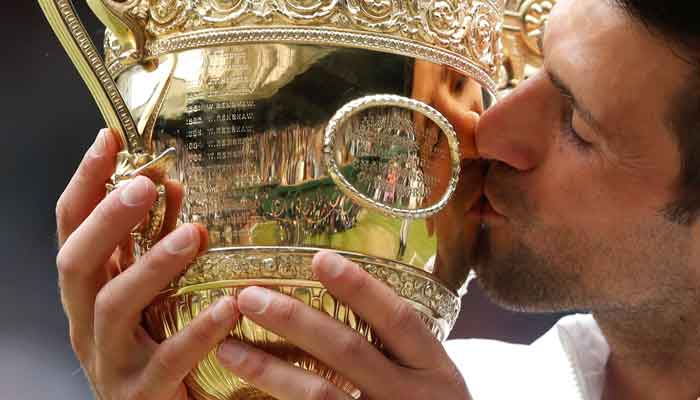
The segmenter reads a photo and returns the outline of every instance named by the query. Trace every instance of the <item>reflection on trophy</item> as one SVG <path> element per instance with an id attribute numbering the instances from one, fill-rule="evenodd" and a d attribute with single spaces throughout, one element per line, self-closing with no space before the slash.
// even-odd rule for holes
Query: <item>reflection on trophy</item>
<path id="1" fill-rule="evenodd" d="M 110 190 L 138 175 L 146 175 L 159 185 L 160 196 L 149 216 L 132 232 L 134 255 L 144 254 L 164 233 L 167 217 L 203 224 L 209 231 L 209 251 L 199 257 L 180 278 L 163 291 L 146 312 L 145 323 L 155 340 L 164 340 L 184 327 L 201 311 L 224 295 L 233 295 L 249 285 L 265 286 L 296 298 L 346 324 L 381 349 L 382 345 L 361 317 L 334 299 L 311 274 L 311 258 L 320 249 L 333 249 L 361 266 L 412 304 L 439 341 L 446 338 L 454 323 L 467 286 L 479 222 L 463 213 L 480 200 L 482 171 L 474 147 L 474 128 L 479 115 L 493 102 L 502 59 L 501 34 L 504 0 L 236 0 L 87 0 L 95 13 L 107 27 L 104 63 L 92 44 L 68 0 L 39 0 L 53 27 L 94 96 L 109 126 L 121 132 L 123 146 Z M 300 367 L 322 375 L 356 398 L 361 394 L 349 381 L 280 337 L 243 318 L 230 334 Z M 220 366 L 213 351 L 185 380 L 193 398 L 205 400 L 270 398 Z M 173 209 L 166 187 L 180 187 L 184 200 Z"/>

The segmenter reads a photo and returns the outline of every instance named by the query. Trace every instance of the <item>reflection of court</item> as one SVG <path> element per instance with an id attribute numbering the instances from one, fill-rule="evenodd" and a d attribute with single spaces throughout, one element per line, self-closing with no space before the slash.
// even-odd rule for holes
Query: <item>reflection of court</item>
<path id="1" fill-rule="evenodd" d="M 338 132 L 344 142 L 348 142 L 353 148 L 353 166 L 356 170 L 356 176 L 352 183 L 359 191 L 384 204 L 394 204 L 400 207 L 416 208 L 428 196 L 432 186 L 433 177 L 423 173 L 418 144 L 410 110 L 397 108 L 379 107 L 375 110 L 370 110 L 350 119 Z"/>

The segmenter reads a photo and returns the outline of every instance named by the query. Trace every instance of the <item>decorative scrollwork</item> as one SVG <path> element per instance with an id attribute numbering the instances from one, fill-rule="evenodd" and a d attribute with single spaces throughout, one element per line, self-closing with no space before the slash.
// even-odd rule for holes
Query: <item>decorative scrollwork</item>
<path id="1" fill-rule="evenodd" d="M 460 41 L 465 34 L 463 27 L 467 13 L 465 9 L 465 3 L 459 1 L 447 0 L 433 0 L 426 9 L 423 20 L 426 24 L 425 31 L 432 35 L 435 39 L 448 46 L 458 46 Z"/>
<path id="2" fill-rule="evenodd" d="M 315 23 L 320 21 L 327 17 L 337 10 L 338 0 L 279 0 L 273 2 L 276 10 L 284 17 L 295 23 Z"/>
<path id="3" fill-rule="evenodd" d="M 264 248 L 234 248 L 216 249 L 198 258 L 178 281 L 175 288 L 181 293 L 217 286 L 225 287 L 227 282 L 237 281 L 239 286 L 249 282 L 268 279 L 302 281 L 316 282 L 311 267 L 311 261 L 317 249 L 289 248 Z M 375 278 L 386 284 L 402 297 L 424 308 L 428 315 L 443 321 L 444 335 L 454 325 L 460 310 L 460 297 L 430 276 L 414 268 L 388 260 L 382 260 L 350 253 L 346 254 L 340 253 L 353 261 Z"/>
<path id="4" fill-rule="evenodd" d="M 495 73 L 498 67 L 502 62 L 503 55 L 502 50 L 502 43 L 500 38 L 502 29 L 502 21 L 501 17 L 494 9 L 483 4 L 475 4 L 470 13 L 471 20 L 468 37 L 471 50 L 476 58 L 480 61 L 481 65 L 488 66 L 491 74 Z"/>
<path id="5" fill-rule="evenodd" d="M 152 35 L 162 35 L 177 32 L 187 23 L 190 18 L 190 12 L 192 8 L 192 2 L 185 0 L 156 0 L 151 3 L 150 10 L 150 19 L 147 25 L 147 31 Z"/>
<path id="6" fill-rule="evenodd" d="M 522 16 L 522 37 L 524 42 L 528 47 L 532 51 L 536 54 L 542 55 L 541 46 L 547 20 L 556 2 L 555 0 L 546 0 L 542 1 L 534 1 L 523 3 Z"/>
<path id="7" fill-rule="evenodd" d="M 217 31 L 229 33 L 218 37 L 245 41 L 247 36 L 252 40 L 275 41 L 276 37 L 268 32 L 287 29 L 310 29 L 325 33 L 323 44 L 348 45 L 338 40 L 348 35 L 369 34 L 396 41 L 389 51 L 426 59 L 427 53 L 411 51 L 416 45 L 425 47 L 432 53 L 447 52 L 463 60 L 450 66 L 460 69 L 456 64 L 468 64 L 483 71 L 486 79 L 476 78 L 491 89 L 496 89 L 493 80 L 502 57 L 500 41 L 501 31 L 502 0 L 319 0 L 150 0 L 147 22 L 142 19 L 142 2 L 132 1 L 139 18 L 130 15 L 128 19 L 139 21 L 148 38 L 146 58 L 162 55 L 157 50 L 166 48 L 189 49 L 211 45 L 211 35 Z M 298 43 L 319 43 L 317 33 L 309 34 L 303 31 Z M 259 30 L 258 35 L 235 35 L 231 33 Z M 472 76 L 471 69 L 461 69 Z M 352 46 L 363 47 L 363 43 L 356 43 Z M 224 42 L 217 45 L 229 44 L 234 42 Z M 102 0 L 112 3 L 116 0 Z"/>
<path id="8" fill-rule="evenodd" d="M 397 0 L 347 0 L 347 17 L 354 23 L 367 29 L 375 29 L 384 32 L 390 32 L 400 30 L 402 25 L 401 21 L 405 20 L 406 12 L 401 1 Z"/>
<path id="9" fill-rule="evenodd" d="M 201 19 L 206 23 L 218 24 L 227 23 L 231 23 L 237 20 L 250 11 L 252 3 L 251 1 L 243 0 L 203 0 L 195 9 L 195 10 Z"/>

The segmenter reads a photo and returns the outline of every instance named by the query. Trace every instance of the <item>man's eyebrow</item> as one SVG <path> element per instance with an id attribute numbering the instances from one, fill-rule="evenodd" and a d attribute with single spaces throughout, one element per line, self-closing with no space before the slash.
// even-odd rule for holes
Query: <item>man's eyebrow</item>
<path id="1" fill-rule="evenodd" d="M 592 112 L 577 99 L 569 88 L 557 74 L 546 68 L 545 70 L 552 84 L 560 92 L 561 96 L 565 98 L 570 102 L 572 106 L 586 122 L 590 126 L 599 134 L 605 134 L 605 129 L 595 117 Z"/>

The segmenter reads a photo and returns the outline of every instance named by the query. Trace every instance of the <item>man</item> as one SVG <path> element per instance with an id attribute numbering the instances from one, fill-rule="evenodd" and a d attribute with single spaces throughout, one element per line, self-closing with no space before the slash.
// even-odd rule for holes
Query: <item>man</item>
<path id="1" fill-rule="evenodd" d="M 480 341 L 458 342 L 447 345 L 456 365 L 426 330 L 417 316 L 386 287 L 369 278 L 359 268 L 328 252 L 314 258 L 314 270 L 328 289 L 371 323 L 394 357 L 391 361 L 346 328 L 288 298 L 255 287 L 244 290 L 235 301 L 227 298 L 209 309 L 180 334 L 157 346 L 139 327 L 140 312 L 160 288 L 192 259 L 200 248 L 202 232 L 187 224 L 169 235 L 146 256 L 111 281 L 106 273 L 114 263 L 114 248 L 147 211 L 156 196 L 153 184 L 143 177 L 101 200 L 101 186 L 110 174 L 117 145 L 113 136 L 101 134 L 57 205 L 61 249 L 58 259 L 63 299 L 69 317 L 74 347 L 101 399 L 186 399 L 182 378 L 228 332 L 239 312 L 285 337 L 337 369 L 371 399 L 572 399 L 697 399 L 700 394 L 700 243 L 695 238 L 699 233 L 700 129 L 700 34 L 691 2 L 646 2 L 639 0 L 562 0 L 552 14 L 544 43 L 545 67 L 481 118 L 476 143 L 481 156 L 492 160 L 483 189 L 490 203 L 484 207 L 478 273 L 480 282 L 494 300 L 507 307 L 527 311 L 591 310 L 593 316 L 568 317 L 529 348 Z M 217 352 L 224 366 L 280 399 L 350 399 L 325 381 L 252 348 L 227 340 Z"/>

